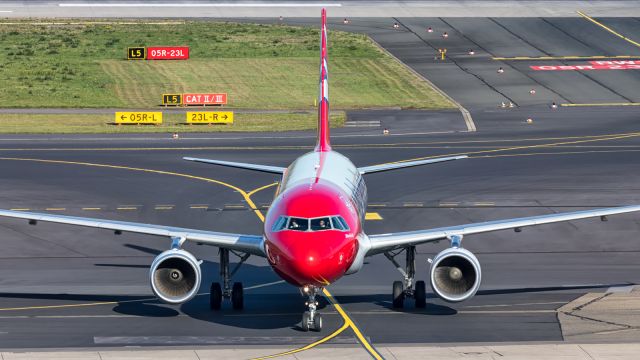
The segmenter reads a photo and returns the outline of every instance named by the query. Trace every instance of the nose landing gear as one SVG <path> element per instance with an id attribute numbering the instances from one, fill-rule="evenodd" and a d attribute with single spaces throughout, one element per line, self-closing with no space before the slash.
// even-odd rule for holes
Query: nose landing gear
<path id="1" fill-rule="evenodd" d="M 220 274 L 223 283 L 222 285 L 218 282 L 212 282 L 210 290 L 210 308 L 213 310 L 217 310 L 221 309 L 222 303 L 225 298 L 230 299 L 234 310 L 242 310 L 244 306 L 243 293 L 243 286 L 241 282 L 235 282 L 231 288 L 230 283 L 231 278 L 248 258 L 250 254 L 245 254 L 232 252 L 241 259 L 240 260 L 233 270 L 229 272 L 229 256 L 230 250 L 226 249 L 220 248 Z"/>
<path id="2" fill-rule="evenodd" d="M 422 308 L 426 307 L 426 285 L 424 281 L 415 281 L 415 288 L 413 284 L 415 276 L 415 257 L 416 251 L 415 246 L 411 246 L 396 252 L 388 252 L 384 254 L 396 267 L 399 272 L 403 275 L 405 281 L 396 281 L 393 283 L 392 298 L 392 304 L 393 308 L 403 308 L 405 298 L 414 298 L 416 308 Z M 406 252 L 406 264 L 404 270 L 395 259 L 396 256 L 403 252 Z"/>
<path id="3" fill-rule="evenodd" d="M 303 287 L 302 292 L 308 296 L 308 300 L 305 304 L 308 306 L 308 310 L 303 313 L 301 325 L 302 330 L 306 332 L 310 330 L 320 332 L 322 328 L 322 319 L 321 315 L 317 310 L 318 303 L 316 300 L 316 296 L 321 290 L 321 288 L 313 287 Z"/>

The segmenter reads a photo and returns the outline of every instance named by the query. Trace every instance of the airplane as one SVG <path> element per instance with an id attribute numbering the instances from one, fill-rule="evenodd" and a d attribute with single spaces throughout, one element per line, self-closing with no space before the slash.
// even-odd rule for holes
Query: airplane
<path id="1" fill-rule="evenodd" d="M 431 288 L 437 296 L 449 302 L 458 302 L 473 298 L 481 284 L 481 266 L 475 255 L 461 245 L 464 236 L 508 229 L 519 232 L 523 227 L 597 217 L 604 221 L 610 215 L 640 211 L 640 205 L 605 208 L 474 223 L 406 232 L 379 234 L 365 234 L 364 223 L 367 205 L 367 191 L 363 175 L 462 159 L 467 156 L 458 156 L 357 167 L 346 157 L 333 150 L 330 144 L 326 12 L 323 8 L 321 15 L 320 73 L 317 140 L 314 150 L 300 156 L 286 168 L 274 166 L 185 157 L 184 160 L 270 173 L 283 176 L 272 203 L 267 212 L 262 235 L 224 233 L 185 228 L 101 219 L 6 210 L 0 210 L 0 216 L 25 219 L 32 225 L 42 222 L 61 223 L 110 230 L 118 234 L 125 232 L 155 235 L 172 239 L 171 247 L 156 257 L 151 264 L 149 274 L 152 291 L 161 300 L 172 305 L 189 301 L 198 293 L 202 278 L 200 263 L 196 257 L 181 247 L 187 241 L 219 247 L 221 281 L 210 284 L 210 309 L 220 310 L 224 299 L 230 300 L 233 308 L 240 311 L 244 306 L 242 282 L 230 283 L 235 271 L 252 255 L 266 258 L 273 270 L 285 281 L 299 288 L 307 300 L 301 323 L 302 331 L 321 331 L 322 321 L 316 298 L 323 288 L 343 277 L 361 270 L 367 257 L 383 253 L 397 268 L 404 279 L 392 284 L 392 307 L 402 309 L 406 298 L 413 298 L 417 309 L 426 306 L 426 282 L 416 279 L 415 258 L 417 245 L 448 239 L 450 246 L 439 253 L 430 261 L 429 279 Z M 230 253 L 240 258 L 234 269 L 230 271 Z M 405 267 L 400 266 L 394 257 L 405 253 Z"/>

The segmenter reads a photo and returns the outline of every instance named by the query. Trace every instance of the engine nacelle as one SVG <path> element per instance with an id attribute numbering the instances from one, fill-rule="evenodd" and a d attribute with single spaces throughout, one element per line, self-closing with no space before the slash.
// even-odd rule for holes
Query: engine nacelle
<path id="1" fill-rule="evenodd" d="M 458 302 L 466 300 L 474 296 L 480 287 L 481 279 L 481 267 L 476 257 L 469 251 L 463 248 L 453 247 L 443 251 L 436 255 L 432 262 L 430 272 L 430 279 L 431 287 L 438 296 L 444 300 L 450 302 Z"/>
<path id="2" fill-rule="evenodd" d="M 202 277 L 201 275 L 200 262 L 190 253 L 181 249 L 172 249 L 164 252 L 157 256 L 152 263 L 150 270 L 150 277 L 151 287 L 155 295 L 164 302 L 172 304 L 176 304 L 183 303 L 193 298 L 199 289 Z"/>

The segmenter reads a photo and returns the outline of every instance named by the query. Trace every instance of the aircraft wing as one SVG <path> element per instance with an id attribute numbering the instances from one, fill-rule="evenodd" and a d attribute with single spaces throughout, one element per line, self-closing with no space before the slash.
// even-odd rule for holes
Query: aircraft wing
<path id="1" fill-rule="evenodd" d="M 538 225 L 611 215 L 640 211 L 640 205 L 596 209 L 518 218 L 476 223 L 447 227 L 407 232 L 372 235 L 369 236 L 371 246 L 367 253 L 367 256 L 388 251 L 393 249 L 406 247 L 428 242 L 440 240 L 456 235 L 461 235 L 461 236 L 522 227 Z"/>
<path id="2" fill-rule="evenodd" d="M 0 210 L 0 216 L 30 220 L 31 225 L 39 221 L 74 225 L 125 232 L 162 236 L 170 238 L 184 238 L 189 241 L 216 246 L 260 256 L 265 257 L 263 245 L 263 237 L 261 236 L 224 233 L 192 229 L 157 225 L 129 222 L 90 218 L 27 212 L 6 210 Z"/>
<path id="3" fill-rule="evenodd" d="M 218 165 L 259 171 L 266 172 L 270 173 L 283 174 L 286 168 L 274 166 L 255 164 L 248 163 L 232 162 L 220 160 L 207 159 L 187 157 L 185 157 L 182 159 L 189 161 L 199 162 Z"/>
<path id="4" fill-rule="evenodd" d="M 359 167 L 358 170 L 361 174 L 365 174 L 385 171 L 397 169 L 417 166 L 436 163 L 449 161 L 467 158 L 467 155 L 457 156 L 437 158 L 413 161 L 399 162 L 368 166 L 364 167 Z"/>

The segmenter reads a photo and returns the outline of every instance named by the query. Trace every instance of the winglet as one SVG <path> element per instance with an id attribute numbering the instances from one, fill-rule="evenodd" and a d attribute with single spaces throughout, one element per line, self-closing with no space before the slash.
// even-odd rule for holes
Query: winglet
<path id="1" fill-rule="evenodd" d="M 321 14 L 322 23 L 321 28 L 320 64 L 320 77 L 319 90 L 318 113 L 318 136 L 315 151 L 322 152 L 331 151 L 329 132 L 329 122 L 328 115 L 329 111 L 328 92 L 328 80 L 327 57 L 327 41 L 326 18 L 326 9 L 323 8 Z"/>

